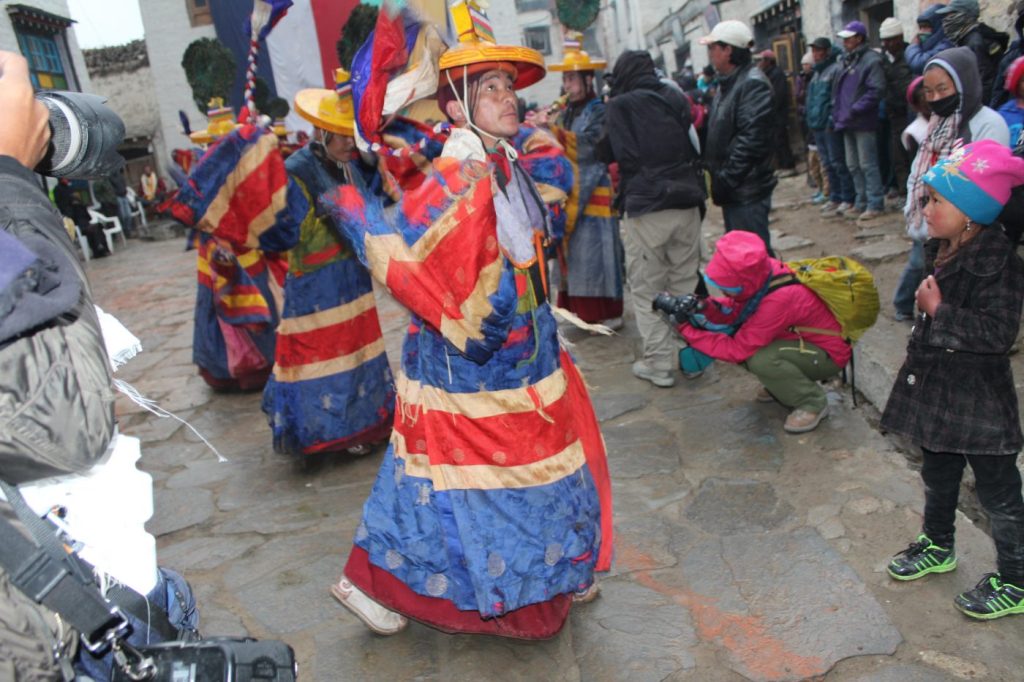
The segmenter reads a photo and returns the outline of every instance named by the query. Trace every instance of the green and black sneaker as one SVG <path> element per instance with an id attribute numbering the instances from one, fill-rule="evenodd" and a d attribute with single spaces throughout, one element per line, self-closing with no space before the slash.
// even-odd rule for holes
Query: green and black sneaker
<path id="1" fill-rule="evenodd" d="M 957 565 L 957 559 L 953 548 L 943 548 L 936 545 L 924 534 L 920 534 L 915 542 L 906 549 L 894 556 L 888 565 L 887 570 L 891 577 L 897 580 L 904 581 L 915 580 L 931 573 L 943 573 L 953 571 Z"/>
<path id="2" fill-rule="evenodd" d="M 1013 584 L 1003 582 L 998 573 L 988 573 L 983 576 L 974 589 L 960 594 L 954 599 L 955 607 L 968 616 L 978 619 L 990 620 L 1013 614 L 1024 613 L 1024 588 Z"/>

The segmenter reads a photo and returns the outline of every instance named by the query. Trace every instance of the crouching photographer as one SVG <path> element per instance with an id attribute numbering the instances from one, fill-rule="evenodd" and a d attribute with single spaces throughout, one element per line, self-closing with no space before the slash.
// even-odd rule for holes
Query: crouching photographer
<path id="1" fill-rule="evenodd" d="M 844 340 L 839 323 L 824 301 L 809 288 L 796 280 L 788 265 L 769 256 L 762 240 L 751 232 L 730 231 L 719 240 L 705 273 L 705 284 L 724 293 L 724 297 L 703 298 L 693 295 L 676 298 L 663 295 L 654 301 L 654 308 L 665 312 L 689 345 L 680 353 L 684 371 L 697 373 L 702 367 L 702 356 L 742 365 L 759 379 L 763 386 L 756 395 L 759 402 L 775 400 L 792 409 L 783 427 L 788 433 L 803 433 L 815 429 L 828 412 L 827 396 L 818 382 L 835 377 L 850 360 L 852 347 Z"/>

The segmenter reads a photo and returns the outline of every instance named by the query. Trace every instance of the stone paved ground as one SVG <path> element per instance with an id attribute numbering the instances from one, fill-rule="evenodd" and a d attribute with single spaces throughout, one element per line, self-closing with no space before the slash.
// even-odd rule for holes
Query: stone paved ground
<path id="1" fill-rule="evenodd" d="M 330 598 L 326 588 L 339 574 L 381 454 L 353 460 L 339 458 L 305 470 L 273 453 L 258 394 L 214 395 L 194 372 L 190 352 L 195 277 L 192 256 L 183 252 L 179 241 L 133 242 L 114 256 L 88 264 L 97 301 L 139 335 L 146 350 L 117 374 L 197 427 L 230 461 L 222 465 L 193 434 L 175 421 L 153 417 L 122 398 L 117 405 L 121 429 L 143 441 L 141 466 L 154 476 L 155 514 L 148 527 L 158 538 L 160 563 L 182 570 L 196 588 L 206 634 L 284 638 L 297 649 L 303 680 L 664 680 L 1020 680 L 1024 617 L 992 623 L 970 623 L 950 606 L 952 597 L 994 564 L 991 541 L 964 518 L 959 521 L 960 569 L 917 584 L 897 584 L 884 575 L 886 558 L 913 537 L 920 525 L 921 485 L 903 456 L 870 426 L 871 407 L 851 408 L 848 389 L 831 393 L 834 413 L 816 433 L 795 437 L 782 432 L 783 407 L 752 401 L 756 383 L 739 368 L 719 365 L 701 378 L 661 390 L 630 376 L 637 336 L 630 317 L 622 334 L 606 338 L 564 330 L 588 380 L 608 446 L 615 493 L 616 559 L 597 602 L 574 609 L 567 627 L 550 642 L 528 643 L 483 637 L 447 636 L 417 624 L 391 639 L 374 636 Z M 787 257 L 834 249 L 820 238 L 852 227 L 815 222 L 809 208 L 779 209 L 774 227 L 813 243 L 790 247 Z M 394 303 L 382 298 L 382 314 L 390 355 L 395 358 L 406 318 Z M 802 188 L 791 180 L 779 196 L 800 197 Z M 709 234 L 721 230 L 712 211 Z M 890 336 L 901 331 L 889 320 Z"/>

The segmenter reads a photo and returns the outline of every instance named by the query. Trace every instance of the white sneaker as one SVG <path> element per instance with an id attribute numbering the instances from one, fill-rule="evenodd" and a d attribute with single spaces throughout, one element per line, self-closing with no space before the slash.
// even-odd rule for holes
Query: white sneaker
<path id="1" fill-rule="evenodd" d="M 596 580 L 590 585 L 590 586 L 582 590 L 577 591 L 573 593 L 571 598 L 573 604 L 583 604 L 590 603 L 600 595 L 600 588 Z"/>
<path id="2" fill-rule="evenodd" d="M 330 592 L 339 602 L 357 616 L 370 629 L 374 632 L 381 635 L 391 635 L 396 634 L 407 627 L 408 621 L 405 617 L 380 605 L 343 576 L 338 583 L 331 585 Z"/>
<path id="3" fill-rule="evenodd" d="M 671 371 L 653 369 L 642 359 L 633 363 L 632 367 L 632 371 L 635 376 L 641 379 L 649 381 L 656 386 L 664 388 L 668 388 L 674 386 L 675 382 L 675 378 Z"/>

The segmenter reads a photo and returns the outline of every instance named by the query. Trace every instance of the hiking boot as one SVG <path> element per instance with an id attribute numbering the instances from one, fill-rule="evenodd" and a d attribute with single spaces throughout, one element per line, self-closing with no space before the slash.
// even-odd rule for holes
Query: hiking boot
<path id="1" fill-rule="evenodd" d="M 854 206 L 847 202 L 841 202 L 834 212 L 834 216 L 842 217 L 846 215 L 852 211 L 856 210 Z"/>
<path id="2" fill-rule="evenodd" d="M 878 210 L 872 209 L 868 209 L 861 213 L 857 218 L 858 222 L 863 222 L 872 220 L 879 217 L 883 215 L 883 212 Z"/>
<path id="3" fill-rule="evenodd" d="M 923 532 L 917 537 L 917 541 L 910 544 L 908 548 L 894 556 L 887 567 L 888 574 L 896 580 L 907 581 L 918 579 L 930 573 L 946 573 L 954 570 L 957 565 L 957 559 L 953 547 L 943 548 L 934 544 Z"/>
<path id="4" fill-rule="evenodd" d="M 650 382 L 656 386 L 664 388 L 668 388 L 674 386 L 675 382 L 675 378 L 670 370 L 657 370 L 651 367 L 643 360 L 638 360 L 632 364 L 632 372 L 636 377 Z"/>
<path id="5" fill-rule="evenodd" d="M 801 409 L 796 409 L 792 411 L 785 421 L 783 428 L 786 432 L 796 434 L 813 431 L 828 414 L 827 404 L 822 410 L 816 413 Z"/>
<path id="6" fill-rule="evenodd" d="M 865 209 L 862 209 L 855 206 L 851 206 L 851 207 L 842 213 L 842 215 L 845 219 L 853 221 L 858 220 L 861 214 L 865 212 Z"/>
<path id="7" fill-rule="evenodd" d="M 408 620 L 400 614 L 390 610 L 374 601 L 365 593 L 348 580 L 342 576 L 339 582 L 331 585 L 330 592 L 338 601 L 360 619 L 372 631 L 381 635 L 393 635 L 405 629 L 408 624 Z"/>
<path id="8" fill-rule="evenodd" d="M 767 403 L 776 402 L 774 396 L 770 393 L 766 387 L 762 386 L 756 391 L 755 398 L 757 402 Z"/>
<path id="9" fill-rule="evenodd" d="M 966 615 L 977 619 L 990 620 L 1017 613 L 1024 613 L 1024 587 L 1004 582 L 998 573 L 988 573 L 983 576 L 974 589 L 959 594 L 954 600 L 955 607 Z"/>

